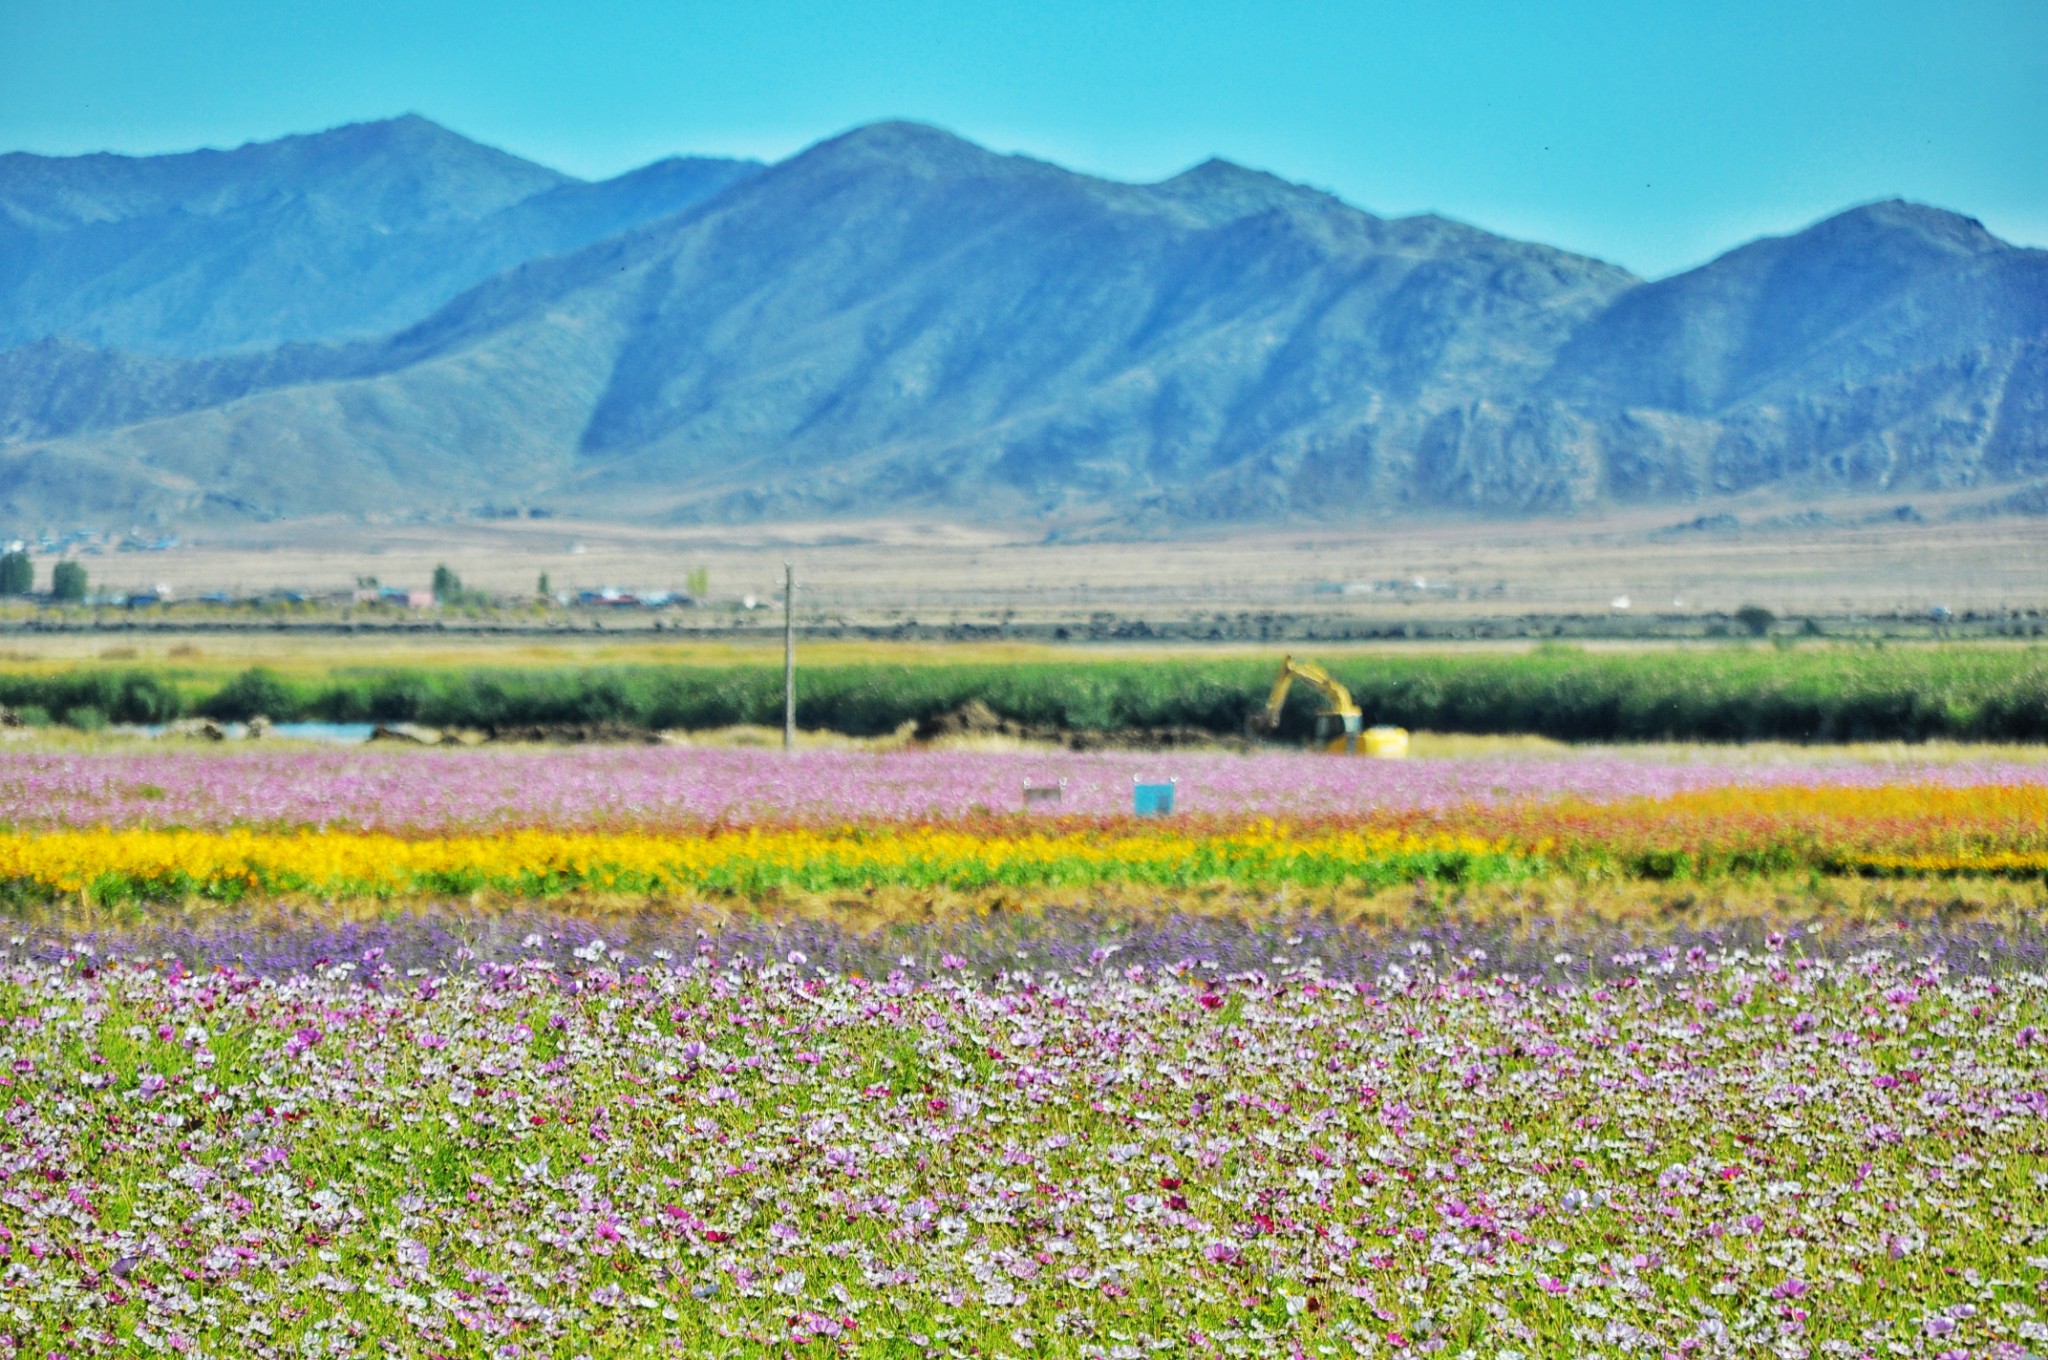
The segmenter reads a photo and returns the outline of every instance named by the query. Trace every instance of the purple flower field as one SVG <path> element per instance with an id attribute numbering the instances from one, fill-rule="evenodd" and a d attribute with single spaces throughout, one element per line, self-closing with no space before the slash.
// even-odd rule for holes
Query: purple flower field
<path id="1" fill-rule="evenodd" d="M 794 759 L 775 751 L 654 748 L 593 748 L 556 751 L 169 750 L 134 753 L 0 752 L 0 818 L 22 826 L 279 824 L 426 830 L 509 825 L 579 826 L 707 821 L 904 819 L 1018 809 L 1023 782 L 1068 781 L 1060 811 L 1096 815 L 1130 811 L 1132 778 L 1179 781 L 1177 809 L 1191 813 L 1335 814 L 1563 796 L 1608 799 L 1735 785 L 1876 785 L 1905 782 L 1965 786 L 2048 782 L 2048 762 L 1902 763 L 1808 760 L 1740 764 L 1659 760 L 1613 754 L 1395 762 L 1333 759 L 1311 754 L 1112 754 L 809 751 Z"/>
<path id="2" fill-rule="evenodd" d="M 798 949 L 765 964 L 709 935 L 636 967 L 589 939 L 558 965 L 537 935 L 521 961 L 406 970 L 380 950 L 276 975 L 135 964 L 73 949 L 0 960 L 0 1070 L 9 1086 L 0 1149 L 0 1354 L 73 1356 L 542 1355 L 1212 1356 L 2029 1356 L 2048 1343 L 2048 981 L 2036 965 L 1963 972 L 1924 948 L 1825 950 L 1794 937 L 1623 951 L 1592 973 L 1517 974 L 1440 932 L 1364 969 L 1285 961 L 1250 971 L 1141 949 L 991 977 L 946 952 L 862 973 L 821 968 Z"/>
<path id="3" fill-rule="evenodd" d="M 56 963 L 73 953 L 203 971 L 217 966 L 280 980 L 342 966 L 376 977 L 384 970 L 497 974 L 542 965 L 573 973 L 599 957 L 612 967 L 643 968 L 705 952 L 736 966 L 755 968 L 797 960 L 818 973 L 881 976 L 895 969 L 966 972 L 993 982 L 1012 972 L 1086 974 L 1107 964 L 1248 974 L 1310 969 L 1323 978 L 1353 982 L 1455 958 L 1471 969 L 1561 986 L 1587 983 L 1699 952 L 1785 952 L 1840 962 L 1871 953 L 1911 955 L 1957 975 L 2048 971 L 2048 918 L 2027 906 L 1976 904 L 1968 911 L 1906 891 L 1830 912 L 1727 901 L 1676 911 L 1637 885 L 1598 905 L 1569 898 L 1532 902 L 1506 891 L 1412 907 L 1404 918 L 1354 916 L 1269 895 L 1247 894 L 1208 908 L 1186 907 L 1165 894 L 1150 902 L 1096 902 L 1080 892 L 1014 911 L 798 910 L 671 903 L 594 912 L 567 905 L 430 903 L 348 919 L 314 906 L 209 907 L 128 917 L 66 912 L 18 923 L 10 944 L 25 957 Z"/>

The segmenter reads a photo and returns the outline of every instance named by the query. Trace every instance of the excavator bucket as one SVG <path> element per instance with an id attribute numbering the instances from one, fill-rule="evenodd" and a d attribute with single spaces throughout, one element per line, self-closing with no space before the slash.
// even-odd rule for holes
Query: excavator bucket
<path id="1" fill-rule="evenodd" d="M 1314 722 L 1314 736 L 1318 742 L 1329 742 L 1348 737 L 1354 737 L 1363 731 L 1363 716 L 1359 713 L 1325 713 L 1316 715 Z"/>

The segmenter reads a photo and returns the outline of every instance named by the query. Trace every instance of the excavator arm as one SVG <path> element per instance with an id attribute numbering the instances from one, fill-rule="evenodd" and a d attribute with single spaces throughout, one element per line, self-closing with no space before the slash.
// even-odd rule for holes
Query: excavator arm
<path id="1" fill-rule="evenodd" d="M 1362 713 L 1346 687 L 1315 662 L 1299 661 L 1289 655 L 1284 660 L 1263 709 L 1253 714 L 1246 726 L 1255 736 L 1269 733 L 1277 727 L 1284 704 L 1293 682 L 1298 679 L 1316 690 L 1326 704 L 1325 712 L 1317 714 L 1315 736 L 1332 750 L 1355 751 L 1363 724 Z"/>

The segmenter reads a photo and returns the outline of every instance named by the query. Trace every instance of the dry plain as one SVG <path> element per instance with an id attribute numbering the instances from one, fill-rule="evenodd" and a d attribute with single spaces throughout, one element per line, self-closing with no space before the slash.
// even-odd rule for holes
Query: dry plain
<path id="1" fill-rule="evenodd" d="M 666 527 L 553 520 L 368 525 L 340 518 L 194 531 L 172 552 L 100 554 L 86 559 L 97 588 L 143 591 L 162 583 L 183 599 L 211 591 L 343 592 L 369 576 L 387 585 L 425 587 L 439 562 L 454 568 L 469 585 L 507 596 L 529 595 L 544 572 L 553 590 L 681 590 L 695 568 L 709 573 L 711 603 L 727 607 L 671 617 L 669 627 L 731 629 L 733 604 L 774 600 L 785 560 L 798 567 L 800 612 L 806 624 L 881 627 L 906 623 L 1050 625 L 1100 617 L 1170 623 L 1276 610 L 1365 625 L 1572 615 L 1698 617 L 1756 602 L 1789 617 L 2023 613 L 2048 606 L 2048 518 L 1984 515 L 1970 496 L 1835 502 L 1824 516 L 1778 501 L 1642 508 L 1567 519 L 1390 521 L 1116 541 L 1050 542 L 1043 527 L 917 521 Z M 645 622 L 620 613 L 612 627 Z"/>

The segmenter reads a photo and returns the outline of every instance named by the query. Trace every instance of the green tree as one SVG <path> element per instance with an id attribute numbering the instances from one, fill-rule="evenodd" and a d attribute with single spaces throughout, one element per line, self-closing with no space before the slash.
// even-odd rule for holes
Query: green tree
<path id="1" fill-rule="evenodd" d="M 81 563 L 66 560 L 58 562 L 52 572 L 52 595 L 59 602 L 82 602 L 88 594 L 88 578 L 86 570 Z"/>
<path id="2" fill-rule="evenodd" d="M 449 604 L 458 603 L 463 592 L 463 587 L 460 577 L 445 564 L 437 564 L 432 577 L 432 591 L 438 603 Z"/>
<path id="3" fill-rule="evenodd" d="M 1761 637 L 1768 633 L 1776 618 L 1775 614 L 1767 608 L 1754 604 L 1745 604 L 1736 610 L 1734 617 L 1737 623 L 1754 636 Z"/>
<path id="4" fill-rule="evenodd" d="M 700 566 L 690 570 L 686 576 L 686 588 L 691 595 L 700 600 L 708 596 L 709 582 L 708 568 Z"/>
<path id="5" fill-rule="evenodd" d="M 15 596 L 28 594 L 33 588 L 34 576 L 33 564 L 26 551 L 13 551 L 0 556 L 0 595 Z"/>
<path id="6" fill-rule="evenodd" d="M 541 572 L 538 577 L 537 584 L 537 594 L 544 600 L 550 598 L 552 594 L 549 573 Z"/>

